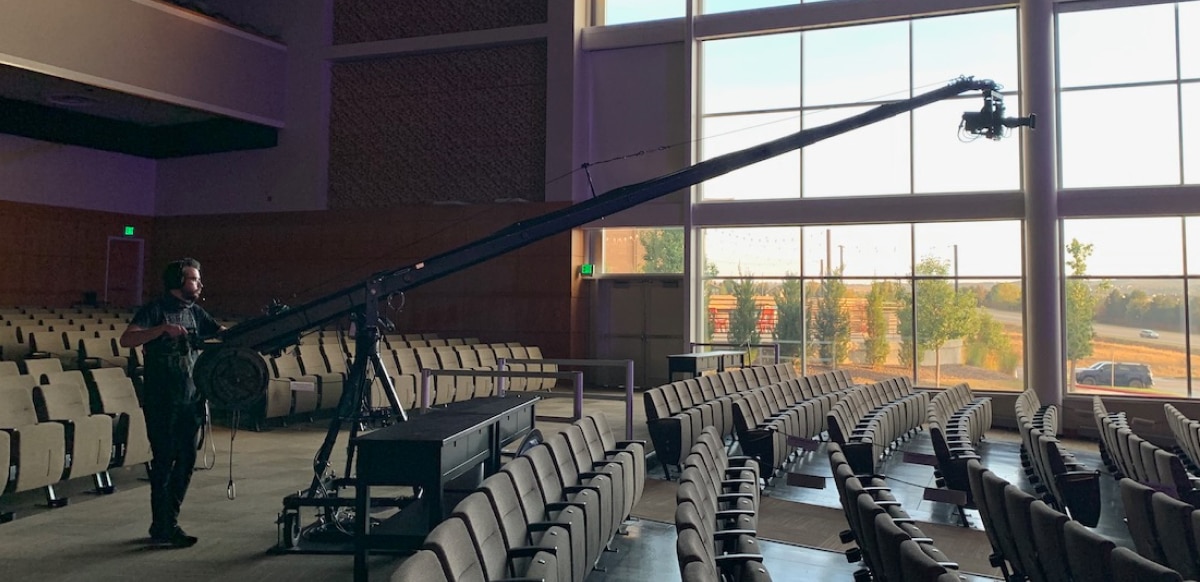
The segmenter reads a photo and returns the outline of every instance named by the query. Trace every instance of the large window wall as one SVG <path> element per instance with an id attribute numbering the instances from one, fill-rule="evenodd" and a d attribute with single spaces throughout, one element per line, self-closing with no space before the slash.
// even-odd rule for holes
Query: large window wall
<path id="1" fill-rule="evenodd" d="M 864 111 L 883 102 L 904 99 L 944 85 L 964 74 L 993 79 L 1004 86 L 1006 96 L 1014 102 L 1017 88 L 1017 23 L 1014 9 L 799 32 L 705 41 L 700 49 L 701 158 L 707 159 L 805 129 L 824 125 Z M 698 188 L 704 201 L 835 197 L 981 191 L 1017 190 L 1020 182 L 1018 140 L 982 141 L 967 148 L 960 142 L 971 139 L 957 131 L 963 111 L 980 108 L 977 95 L 938 103 L 807 147 L 707 182 Z M 963 51 L 963 45 L 986 45 L 987 51 Z"/>
<path id="2" fill-rule="evenodd" d="M 1085 0 L 1055 3 L 1054 91 L 1057 114 L 1040 117 L 1038 130 L 1057 136 L 1057 217 L 1062 277 L 1057 298 L 1035 284 L 1036 301 L 1024 296 L 1024 252 L 1023 212 L 1003 202 L 1022 189 L 1021 139 L 968 141 L 958 130 L 961 113 L 980 108 L 975 95 L 944 101 L 705 182 L 696 188 L 691 217 L 700 272 L 690 273 L 696 303 L 694 343 L 774 343 L 804 371 L 848 367 L 857 379 L 904 374 L 929 387 L 967 380 L 977 389 L 1024 389 L 1024 367 L 1039 355 L 1025 353 L 1023 305 L 1056 304 L 1061 308 L 1062 377 L 1069 392 L 1191 398 L 1200 356 L 1200 280 L 1200 165 L 1200 1 L 1122 6 Z M 946 14 L 944 3 L 931 4 L 931 12 L 900 19 L 883 7 L 828 1 L 821 11 L 787 0 L 734 3 L 698 2 L 694 36 L 683 39 L 695 64 L 693 117 L 696 160 L 703 160 L 846 117 L 886 102 L 909 98 L 966 73 L 1002 83 L 1010 116 L 1030 113 L 1019 110 L 1019 10 L 964 0 L 962 13 Z M 609 22 L 683 17 L 689 0 L 603 0 Z M 662 12 L 650 19 L 634 14 L 653 6 Z M 879 214 L 879 206 L 900 209 L 894 219 Z M 733 20 L 718 12 L 745 11 Z"/>
<path id="3" fill-rule="evenodd" d="M 706 343 L 776 344 L 783 357 L 805 373 L 842 367 L 863 380 L 900 375 L 913 377 L 923 385 L 944 386 L 968 380 L 973 387 L 1002 390 L 1020 390 L 1022 327 L 1020 287 L 1021 262 L 1020 223 L 1015 221 L 987 222 L 702 229 L 702 257 L 709 268 L 703 278 Z"/>
<path id="4" fill-rule="evenodd" d="M 1197 289 L 1200 263 L 1192 257 L 1200 253 L 1200 217 L 1067 219 L 1063 226 L 1067 266 L 1065 328 L 1073 389 L 1080 393 L 1133 394 L 1140 396 L 1193 397 L 1194 391 L 1189 380 L 1197 375 L 1195 350 L 1200 350 L 1194 334 L 1200 334 L 1195 317 L 1200 289 Z"/>
<path id="5" fill-rule="evenodd" d="M 1064 188 L 1200 184 L 1200 77 L 1200 1 L 1062 13 L 1058 19 L 1061 138 L 1061 181 Z"/>

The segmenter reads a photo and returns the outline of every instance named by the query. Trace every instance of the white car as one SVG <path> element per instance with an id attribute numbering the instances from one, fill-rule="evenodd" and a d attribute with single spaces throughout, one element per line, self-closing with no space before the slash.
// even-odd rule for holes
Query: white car
<path id="1" fill-rule="evenodd" d="M 1146 338 L 1155 339 L 1159 338 L 1159 334 L 1155 331 L 1150 329 L 1144 329 L 1139 332 L 1139 336 L 1142 338 Z"/>

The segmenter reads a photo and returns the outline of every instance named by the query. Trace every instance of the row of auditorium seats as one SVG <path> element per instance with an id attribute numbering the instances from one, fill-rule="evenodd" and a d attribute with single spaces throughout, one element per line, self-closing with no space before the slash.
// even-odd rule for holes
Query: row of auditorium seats
<path id="1" fill-rule="evenodd" d="M 1189 418 L 1171 404 L 1167 403 L 1163 405 L 1168 424 L 1176 441 L 1176 449 L 1181 457 L 1185 460 L 1190 470 L 1194 474 L 1200 473 L 1200 421 Z"/>
<path id="2" fill-rule="evenodd" d="M 109 469 L 146 463 L 151 456 L 143 414 L 132 382 L 119 367 L 87 371 L 61 370 L 58 360 L 39 360 L 48 363 L 45 370 L 22 375 L 13 361 L 0 362 L 0 436 L 0 494 L 45 489 L 48 505 L 61 506 L 68 501 L 57 493 L 54 486 L 72 479 L 91 478 L 97 491 L 108 493 L 114 491 Z"/>
<path id="3" fill-rule="evenodd" d="M 856 474 L 839 444 L 830 442 L 827 451 L 837 491 L 849 528 L 841 533 L 841 540 L 846 543 L 854 542 L 856 547 L 846 552 L 848 561 L 855 562 L 861 561 L 865 568 L 855 573 L 855 580 L 872 580 L 882 582 L 955 582 L 959 580 L 958 565 L 947 558 L 920 529 L 895 498 L 882 478 L 869 474 Z"/>
<path id="4" fill-rule="evenodd" d="M 1193 505 L 1179 500 L 1151 486 L 1144 485 L 1127 477 L 1119 480 L 1118 485 L 1129 531 L 1136 550 L 1139 555 L 1174 570 L 1187 579 L 1200 578 L 1200 549 L 1196 546 L 1200 527 L 1200 515 Z"/>
<path id="5" fill-rule="evenodd" d="M 966 463 L 972 459 L 980 459 L 975 449 L 992 425 L 992 410 L 990 397 L 974 397 L 968 384 L 964 382 L 936 394 L 931 398 L 927 408 L 926 429 L 930 437 L 935 454 L 936 463 L 935 476 L 937 485 L 942 488 L 963 493 L 966 501 L 965 506 L 960 506 L 960 514 L 965 521 L 965 513 L 961 512 L 964 507 L 975 507 L 976 501 L 972 496 L 967 476 Z"/>
<path id="6" fill-rule="evenodd" d="M 1175 454 L 1145 439 L 1133 432 L 1123 412 L 1110 413 L 1099 396 L 1093 396 L 1093 412 L 1099 435 L 1102 458 L 1115 479 L 1128 478 L 1162 491 L 1179 500 L 1189 503 L 1196 503 L 1200 498 L 1200 493 L 1186 469 L 1183 460 Z"/>
<path id="7" fill-rule="evenodd" d="M 876 463 L 890 455 L 896 445 L 919 430 L 924 424 L 929 397 L 927 392 L 914 390 L 910 380 L 905 377 L 898 377 L 851 389 L 828 412 L 828 429 L 830 440 L 839 445 L 857 474 L 876 474 Z"/>
<path id="8" fill-rule="evenodd" d="M 605 416 L 598 414 L 584 417 L 511 460 L 453 508 L 451 516 L 432 530 L 421 549 L 402 563 L 390 578 L 394 581 L 467 582 L 518 579 L 551 582 L 582 582 L 598 562 L 640 498 L 644 481 L 637 475 L 644 472 L 644 443 L 634 441 L 616 442 Z"/>
<path id="9" fill-rule="evenodd" d="M 852 389 L 848 374 L 827 372 L 819 375 L 788 379 L 746 392 L 743 397 L 735 402 L 734 416 L 735 432 L 742 453 L 758 460 L 760 474 L 768 481 L 782 472 L 802 447 L 809 448 L 805 443 L 818 439 L 827 428 L 827 415 L 837 401 Z M 832 382 L 824 383 L 817 381 L 818 377 L 831 377 Z"/>
<path id="10" fill-rule="evenodd" d="M 0 323 L 0 359 L 18 361 L 30 357 L 53 357 L 61 360 L 68 367 L 78 367 L 80 341 L 95 339 L 116 340 L 125 329 L 126 322 L 57 323 L 42 325 L 25 324 L 10 321 Z M 109 350 L 97 350 L 93 357 L 105 357 L 106 352 L 111 352 L 115 355 L 129 356 L 118 352 L 115 344 Z"/>
<path id="11" fill-rule="evenodd" d="M 717 580 L 736 582 L 762 582 L 772 580 L 763 562 L 756 535 L 759 500 L 759 476 L 753 461 L 747 457 L 732 459 L 727 456 L 723 438 L 715 428 L 707 425 L 701 432 L 683 463 L 676 495 L 675 525 L 677 534 L 677 561 L 683 582 L 703 582 Z"/>
<path id="12" fill-rule="evenodd" d="M 797 378 L 790 362 L 772 365 L 733 369 L 679 381 L 649 389 L 643 395 L 648 427 L 658 459 L 668 480 L 671 466 L 678 467 L 703 427 L 713 425 L 723 439 L 737 438 L 733 404 L 750 390 Z M 810 394 L 827 394 L 841 390 L 850 385 L 850 377 L 844 370 L 809 375 L 801 380 L 799 388 Z"/>
<path id="13" fill-rule="evenodd" d="M 1124 547 L 1119 547 L 1111 540 L 995 474 L 977 461 L 969 461 L 968 473 L 986 533 L 993 549 L 992 563 L 1001 568 L 1006 579 L 1054 582 L 1115 582 L 1180 581 L 1184 578 L 1177 572 Z"/>
<path id="14" fill-rule="evenodd" d="M 1035 490 L 1045 502 L 1089 527 L 1093 527 L 1099 522 L 1102 506 L 1099 485 L 1100 472 L 1081 463 L 1063 445 L 1044 420 L 1058 416 L 1042 415 L 1044 430 L 1035 424 L 1037 411 L 1056 407 L 1035 406 L 1036 401 L 1028 397 L 1024 398 L 1018 397 L 1015 407 L 1016 418 L 1022 441 L 1022 462 L 1024 471 Z M 1033 390 L 1026 390 L 1023 394 L 1030 394 Z"/>
<path id="15" fill-rule="evenodd" d="M 340 402 L 351 367 L 351 358 L 347 350 L 353 350 L 353 346 L 325 337 L 325 341 L 305 341 L 291 350 L 267 360 L 270 377 L 265 398 L 252 415 L 256 421 L 314 416 L 318 411 L 334 411 Z M 389 349 L 379 345 L 378 352 L 399 403 L 406 410 L 418 407 L 421 403 L 422 369 L 443 370 L 497 370 L 499 358 L 506 359 L 506 369 L 517 371 L 552 372 L 558 369 L 554 363 L 507 364 L 510 359 L 543 360 L 541 350 L 535 346 L 473 343 L 450 346 Z M 435 376 L 430 382 L 430 405 L 439 405 L 497 394 L 497 384 L 494 378 L 479 376 Z M 555 378 L 530 378 L 512 377 L 506 384 L 508 391 L 544 391 L 554 388 Z M 390 402 L 383 380 L 368 369 L 372 381 L 366 396 L 369 406 L 376 409 L 388 408 Z"/>
<path id="16" fill-rule="evenodd" d="M 436 347 L 478 344 L 480 339 L 471 337 L 465 338 L 441 338 L 435 333 L 424 333 L 422 334 L 384 334 L 381 339 L 389 349 L 394 349 L 406 347 Z"/>

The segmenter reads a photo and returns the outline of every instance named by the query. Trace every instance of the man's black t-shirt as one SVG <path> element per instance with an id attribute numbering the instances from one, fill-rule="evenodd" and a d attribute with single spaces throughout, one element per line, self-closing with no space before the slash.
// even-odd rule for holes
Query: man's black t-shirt
<path id="1" fill-rule="evenodd" d="M 189 335 L 172 338 L 165 334 L 144 344 L 145 358 L 145 391 L 144 398 L 147 404 L 165 405 L 194 403 L 200 399 L 192 378 L 192 370 L 199 353 L 193 342 L 197 338 L 210 337 L 218 332 L 220 325 L 202 308 L 194 303 L 183 301 L 168 293 L 141 307 L 132 319 L 131 324 L 148 329 L 164 323 L 178 324 L 187 329 Z"/>

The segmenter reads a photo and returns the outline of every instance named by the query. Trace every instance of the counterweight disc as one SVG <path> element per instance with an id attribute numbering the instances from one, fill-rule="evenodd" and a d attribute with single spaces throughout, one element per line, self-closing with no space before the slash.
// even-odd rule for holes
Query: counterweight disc
<path id="1" fill-rule="evenodd" d="M 215 406 L 231 410 L 243 410 L 255 404 L 265 396 L 269 378 L 265 359 L 255 351 L 248 348 L 219 346 L 204 349 L 198 358 L 193 370 L 193 377 L 198 390 Z"/>

